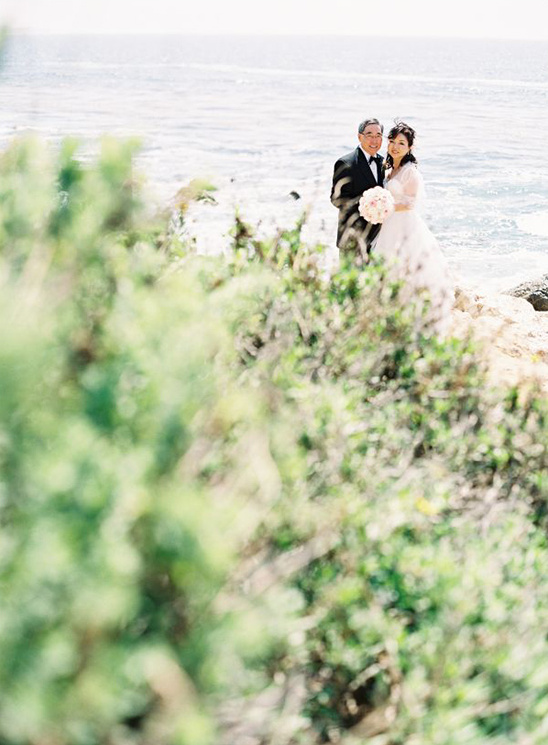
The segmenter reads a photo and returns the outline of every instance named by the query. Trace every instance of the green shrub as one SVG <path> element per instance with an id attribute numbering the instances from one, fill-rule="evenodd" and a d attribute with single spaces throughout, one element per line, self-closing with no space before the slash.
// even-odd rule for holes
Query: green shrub
<path id="1" fill-rule="evenodd" d="M 66 142 L 55 156 L 35 141 L 15 142 L 0 159 L 0 459 L 0 742 L 9 745 L 167 744 L 365 742 L 417 745 L 471 743 L 546 742 L 546 664 L 546 403 L 539 397 L 520 402 L 517 392 L 489 390 L 471 342 L 432 339 L 417 310 L 398 306 L 398 287 L 387 285 L 380 264 L 359 268 L 347 259 L 331 278 L 321 269 L 321 248 L 307 248 L 300 239 L 303 222 L 264 241 L 238 215 L 229 257 L 199 258 L 172 231 L 184 222 L 190 187 L 178 215 L 150 216 L 133 163 L 135 144 L 107 140 L 96 163 L 85 167 L 78 161 L 76 143 Z"/>

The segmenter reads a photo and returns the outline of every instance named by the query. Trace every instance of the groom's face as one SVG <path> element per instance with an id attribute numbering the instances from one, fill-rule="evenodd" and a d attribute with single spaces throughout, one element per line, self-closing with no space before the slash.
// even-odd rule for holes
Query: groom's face
<path id="1" fill-rule="evenodd" d="M 365 128 L 364 132 L 358 134 L 359 141 L 364 150 L 370 155 L 376 155 L 382 144 L 382 132 L 380 126 L 376 124 L 370 124 Z"/>

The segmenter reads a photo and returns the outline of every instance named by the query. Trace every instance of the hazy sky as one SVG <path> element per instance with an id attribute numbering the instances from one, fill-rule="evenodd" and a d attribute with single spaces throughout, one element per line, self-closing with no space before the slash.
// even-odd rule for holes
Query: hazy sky
<path id="1" fill-rule="evenodd" d="M 0 0 L 0 20 L 15 28 L 37 32 L 188 33 L 299 33 L 428 36 L 454 36 L 510 38 L 548 39 L 548 25 L 543 11 L 546 0 L 428 0 L 295 0 L 146 0 Z"/>

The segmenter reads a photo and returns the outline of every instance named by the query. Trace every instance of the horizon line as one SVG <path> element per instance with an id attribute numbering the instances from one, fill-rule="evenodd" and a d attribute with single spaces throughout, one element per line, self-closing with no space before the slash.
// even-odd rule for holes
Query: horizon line
<path id="1" fill-rule="evenodd" d="M 204 37 L 208 38 L 227 37 L 241 37 L 248 38 L 259 37 L 278 38 L 282 37 L 331 38 L 367 38 L 390 39 L 425 39 L 434 40 L 485 41 L 517 42 L 521 41 L 532 42 L 548 42 L 548 38 L 518 36 L 514 37 L 467 35 L 463 36 L 432 34 L 419 34 L 415 35 L 405 34 L 348 33 L 308 32 L 219 32 L 197 31 L 172 31 L 168 30 L 156 31 L 124 31 L 120 30 L 112 31 L 96 30 L 90 31 L 76 30 L 72 31 L 48 30 L 36 30 L 24 28 L 13 28 L 5 25 L 0 27 L 8 36 L 60 36 L 64 37 L 77 36 L 101 36 L 166 37 Z"/>

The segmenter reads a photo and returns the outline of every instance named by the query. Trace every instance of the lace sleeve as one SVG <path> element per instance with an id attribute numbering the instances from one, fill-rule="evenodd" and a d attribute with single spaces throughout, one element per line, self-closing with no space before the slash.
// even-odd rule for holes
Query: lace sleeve
<path id="1" fill-rule="evenodd" d="M 422 176 L 415 164 L 409 164 L 400 172 L 399 179 L 402 187 L 402 191 L 397 200 L 398 203 L 410 208 L 415 208 L 424 195 L 424 188 Z"/>

